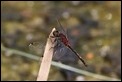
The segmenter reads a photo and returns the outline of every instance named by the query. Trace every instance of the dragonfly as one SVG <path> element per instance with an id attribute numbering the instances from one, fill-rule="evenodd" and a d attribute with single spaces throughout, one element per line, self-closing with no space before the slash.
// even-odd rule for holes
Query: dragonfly
<path id="1" fill-rule="evenodd" d="M 55 46 L 52 48 L 54 48 L 54 52 L 53 56 L 54 54 L 54 59 L 55 59 L 57 55 L 58 55 L 58 59 L 61 58 L 61 55 L 59 57 L 58 53 L 59 54 L 64 54 L 66 50 L 66 48 L 70 49 L 80 60 L 87 68 L 87 65 L 83 58 L 72 48 L 68 38 L 67 32 L 64 30 L 64 28 L 60 22 L 58 18 L 56 19 L 58 24 L 59 24 L 60 28 L 55 27 L 57 28 L 56 29 L 53 33 L 53 36 L 50 36 L 50 38 L 55 38 L 53 43 L 55 43 Z M 29 47 L 30 48 L 32 49 L 30 50 L 35 49 L 35 51 L 36 51 L 40 52 L 39 48 L 40 50 L 42 48 L 42 44 L 39 42 L 34 42 L 30 44 Z"/>
<path id="2" fill-rule="evenodd" d="M 64 46 L 68 48 L 80 59 L 83 64 L 87 67 L 87 65 L 81 56 L 72 48 L 68 39 L 67 36 L 66 32 L 58 19 L 56 19 L 58 23 L 63 31 L 63 32 L 60 31 L 56 29 L 53 33 L 53 37 L 52 35 L 51 38 L 55 38 L 54 42 L 57 42 L 57 45 L 54 46 L 54 48 L 60 43 L 58 42 L 62 42 L 64 45 Z"/>

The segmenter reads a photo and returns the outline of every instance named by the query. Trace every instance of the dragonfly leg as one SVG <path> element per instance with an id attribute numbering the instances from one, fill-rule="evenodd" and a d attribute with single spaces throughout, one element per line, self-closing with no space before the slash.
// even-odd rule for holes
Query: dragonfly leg
<path id="1" fill-rule="evenodd" d="M 50 36 L 50 38 L 49 38 L 52 43 L 54 44 L 55 43 L 56 39 L 55 39 L 53 42 L 51 38 L 55 38 L 54 36 Z"/>
<path id="2" fill-rule="evenodd" d="M 58 40 L 56 40 L 56 42 L 54 46 L 55 47 L 50 47 L 54 49 L 53 54 L 54 60 L 56 56 L 57 49 L 59 46 Z M 57 61 L 57 60 L 56 59 L 56 61 Z M 59 61 L 59 60 L 58 59 L 58 61 Z"/>
<path id="3" fill-rule="evenodd" d="M 52 48 L 54 48 L 58 45 L 57 42 L 56 38 L 53 42 L 51 39 L 50 37 L 50 39 L 53 45 L 54 43 L 54 46 L 49 49 L 50 50 Z"/>
<path id="4" fill-rule="evenodd" d="M 50 36 L 50 38 L 55 38 L 55 36 Z"/>
<path id="5" fill-rule="evenodd" d="M 44 55 L 40 56 L 43 57 L 43 56 Z"/>
<path id="6" fill-rule="evenodd" d="M 54 51 L 56 51 L 56 48 L 55 47 L 59 44 L 55 44 L 54 46 L 49 49 L 49 50 L 53 48 L 54 48 Z M 51 38 L 49 38 L 52 43 L 54 44 L 56 42 L 56 38 L 54 41 L 54 43 Z M 40 56 L 43 57 L 43 56 L 44 55 Z M 53 53 L 54 55 L 54 52 Z"/>

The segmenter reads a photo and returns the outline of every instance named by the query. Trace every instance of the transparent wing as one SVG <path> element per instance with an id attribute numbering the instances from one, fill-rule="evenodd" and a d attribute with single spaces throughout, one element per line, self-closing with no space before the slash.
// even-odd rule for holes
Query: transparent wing
<path id="1" fill-rule="evenodd" d="M 73 54 L 75 53 L 72 53 L 70 49 L 66 47 L 63 43 L 59 42 L 61 43 L 57 43 L 59 44 L 55 47 L 54 48 L 54 53 L 53 60 L 57 61 L 66 62 L 76 62 L 77 58 L 78 57 Z"/>
<path id="2" fill-rule="evenodd" d="M 40 56 L 42 56 L 44 51 L 45 45 L 45 43 L 41 42 L 34 42 L 30 44 L 29 45 L 29 49 L 31 52 Z"/>
<path id="3" fill-rule="evenodd" d="M 56 28 L 60 30 L 60 32 L 61 32 L 66 35 L 67 38 L 67 33 L 60 22 L 58 18 L 56 18 L 58 25 L 59 23 L 59 28 Z"/>
<path id="4" fill-rule="evenodd" d="M 57 30 L 65 35 L 68 40 L 69 40 L 68 31 L 67 29 L 66 31 L 60 22 L 58 18 L 56 19 L 59 25 L 59 28 L 56 27 Z M 70 40 L 69 43 L 70 45 Z"/>
<path id="5" fill-rule="evenodd" d="M 64 33 L 66 33 L 63 27 L 58 18 L 56 19 L 61 29 L 61 31 L 62 29 Z"/>
<path id="6" fill-rule="evenodd" d="M 58 61 L 60 61 L 64 56 L 66 52 L 66 48 L 67 49 L 62 42 L 59 41 L 55 47 L 54 48 L 54 53 L 53 60 Z M 59 44 L 59 42 L 60 42 L 60 43 Z"/>

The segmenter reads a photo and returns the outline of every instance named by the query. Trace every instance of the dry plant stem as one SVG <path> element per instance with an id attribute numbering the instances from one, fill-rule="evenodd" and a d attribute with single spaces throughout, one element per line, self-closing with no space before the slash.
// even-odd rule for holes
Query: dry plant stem
<path id="1" fill-rule="evenodd" d="M 75 68 L 76 67 L 67 66 L 69 65 L 61 64 L 62 63 L 52 61 L 52 65 L 57 67 L 60 68 L 68 70 L 73 72 L 76 73 L 88 76 L 94 78 L 101 79 L 99 80 L 113 81 L 121 81 L 121 80 L 116 78 L 110 77 L 105 76 L 93 73 L 83 70 Z M 5 47 L 1 42 L 1 51 L 8 52 L 12 54 L 13 55 L 17 55 L 29 58 L 30 59 L 36 60 L 39 61 L 40 57 L 36 56 L 37 55 L 32 54 L 17 50 Z"/>
<path id="2" fill-rule="evenodd" d="M 43 55 L 43 59 L 42 59 L 41 65 L 39 70 L 38 77 L 37 77 L 37 81 L 47 81 L 48 78 L 48 74 L 49 74 L 50 66 L 51 66 L 52 57 L 53 57 L 53 51 L 55 49 L 51 48 L 52 47 L 54 46 L 54 44 L 52 44 L 52 42 L 51 43 L 50 36 L 54 36 L 52 34 L 55 29 L 54 27 L 51 33 L 50 33 L 49 38 L 47 39 L 46 47 L 45 47 L 44 55 Z M 51 48 L 51 49 L 50 48 Z"/>

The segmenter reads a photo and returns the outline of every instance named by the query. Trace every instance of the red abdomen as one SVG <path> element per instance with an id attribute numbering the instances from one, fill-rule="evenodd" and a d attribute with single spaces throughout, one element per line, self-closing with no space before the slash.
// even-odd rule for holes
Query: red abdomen
<path id="1" fill-rule="evenodd" d="M 59 35 L 61 40 L 64 44 L 64 45 L 68 46 L 66 45 L 69 45 L 69 41 L 68 40 L 64 34 L 60 33 Z"/>

